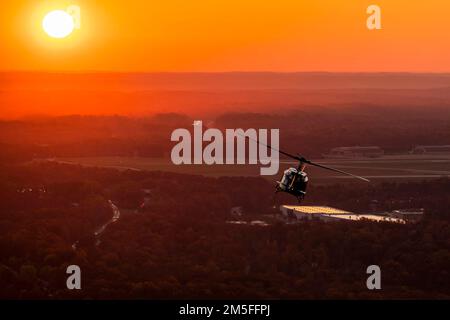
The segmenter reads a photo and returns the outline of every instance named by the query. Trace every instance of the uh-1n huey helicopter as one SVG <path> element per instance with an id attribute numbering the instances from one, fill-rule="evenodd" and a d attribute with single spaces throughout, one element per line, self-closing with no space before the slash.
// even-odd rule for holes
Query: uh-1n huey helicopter
<path id="1" fill-rule="evenodd" d="M 302 156 L 296 156 L 272 147 L 271 145 L 265 144 L 259 141 L 256 142 L 267 147 L 277 152 L 295 160 L 299 162 L 297 168 L 291 167 L 285 170 L 282 177 L 280 181 L 275 181 L 277 182 L 276 189 L 275 193 L 282 192 L 288 193 L 296 197 L 300 203 L 306 195 L 306 191 L 307 187 L 309 181 L 307 173 L 305 171 L 307 165 L 311 165 L 320 168 L 331 171 L 350 176 L 357 179 L 367 182 L 371 181 L 363 177 L 352 174 L 341 170 L 316 163 L 311 161 L 307 159 Z M 251 139 L 250 137 L 247 138 Z"/>

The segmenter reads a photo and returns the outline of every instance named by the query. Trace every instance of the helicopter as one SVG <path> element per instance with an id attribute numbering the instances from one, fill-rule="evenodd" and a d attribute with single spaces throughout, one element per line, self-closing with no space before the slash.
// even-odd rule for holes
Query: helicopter
<path id="1" fill-rule="evenodd" d="M 275 193 L 284 192 L 295 196 L 300 203 L 306 197 L 306 191 L 309 180 L 308 176 L 305 170 L 307 165 L 309 165 L 346 175 L 366 182 L 370 182 L 369 179 L 347 172 L 334 168 L 313 162 L 300 155 L 298 156 L 279 150 L 267 144 L 255 140 L 259 145 L 263 145 L 270 149 L 286 156 L 299 162 L 298 166 L 289 168 L 284 171 L 280 181 L 276 181 Z M 246 138 L 254 140 L 250 137 Z"/>

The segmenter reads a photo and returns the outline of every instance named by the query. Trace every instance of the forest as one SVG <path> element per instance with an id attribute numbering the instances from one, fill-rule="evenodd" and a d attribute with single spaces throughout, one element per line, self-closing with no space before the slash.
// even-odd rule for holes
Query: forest
<path id="1" fill-rule="evenodd" d="M 8 161 L 29 160 L 36 158 L 101 156 L 131 156 L 169 158 L 173 146 L 170 142 L 171 133 L 177 128 L 192 128 L 193 120 L 202 120 L 205 128 L 217 128 L 221 130 L 239 128 L 280 129 L 280 148 L 288 150 L 300 150 L 306 158 L 319 158 L 332 148 L 344 146 L 379 146 L 389 153 L 406 153 L 416 145 L 444 145 L 449 143 L 450 129 L 448 122 L 450 115 L 449 108 L 434 106 L 426 107 L 370 105 L 357 105 L 335 106 L 324 105 L 312 107 L 307 106 L 277 113 L 269 112 L 228 112 L 213 116 L 204 114 L 194 117 L 179 113 L 162 113 L 144 117 L 110 116 L 72 116 L 27 118 L 12 120 L 0 120 L 0 146 L 2 150 L 0 162 Z"/>
<path id="2" fill-rule="evenodd" d="M 311 185 L 307 204 L 333 205 L 342 209 L 367 211 L 375 202 L 379 211 L 413 207 L 425 208 L 425 217 L 419 222 L 405 225 L 367 222 L 344 222 L 328 223 L 313 221 L 289 225 L 273 217 L 281 203 L 296 203 L 287 197 L 273 198 L 273 185 L 260 177 L 226 177 L 214 178 L 170 173 L 125 171 L 41 162 L 28 164 L 0 166 L 0 297 L 4 299 L 230 299 L 244 298 L 249 299 L 450 299 L 450 179 L 403 183 L 381 183 L 361 186 L 350 183 L 319 186 Z M 242 205 L 244 214 L 241 219 L 263 219 L 269 222 L 269 227 L 226 224 L 231 219 L 230 208 Z M 382 290 L 368 291 L 366 285 L 366 267 L 373 264 L 380 265 L 382 272 Z M 73 264 L 79 265 L 82 271 L 82 290 L 66 289 L 66 267 Z M 95 230 L 112 217 L 109 199 L 120 208 L 121 215 L 118 221 L 109 225 L 99 238 L 94 235 Z"/>

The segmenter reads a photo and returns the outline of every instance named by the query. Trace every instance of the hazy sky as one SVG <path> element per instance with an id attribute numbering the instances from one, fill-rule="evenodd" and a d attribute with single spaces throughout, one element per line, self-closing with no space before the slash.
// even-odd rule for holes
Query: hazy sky
<path id="1" fill-rule="evenodd" d="M 450 1 L 444 0 L 277 0 L 162 0 L 158 1 L 144 0 L 71 0 L 1 0 L 0 5 L 0 70 L 101 71 L 395 71 L 450 72 Z M 64 40 L 51 39 L 42 31 L 41 24 L 43 16 L 52 9 L 64 9 L 71 4 L 79 5 L 82 15 L 81 28 Z M 371 4 L 378 4 L 382 10 L 382 30 L 369 31 L 366 27 L 366 8 Z"/>

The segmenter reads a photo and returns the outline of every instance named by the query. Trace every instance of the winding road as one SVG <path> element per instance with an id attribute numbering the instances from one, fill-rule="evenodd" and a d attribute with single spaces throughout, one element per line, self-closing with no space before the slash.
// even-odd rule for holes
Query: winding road
<path id="1" fill-rule="evenodd" d="M 113 215 L 111 219 L 104 224 L 97 228 L 97 229 L 94 233 L 94 235 L 96 239 L 96 246 L 97 246 L 101 243 L 100 239 L 99 239 L 101 235 L 106 229 L 110 224 L 116 222 L 120 217 L 120 211 L 118 207 L 110 200 L 108 200 L 109 205 L 110 205 L 113 212 Z M 77 244 L 78 246 L 79 241 L 77 241 L 73 244 L 72 245 L 72 249 L 75 250 L 77 249 Z"/>

